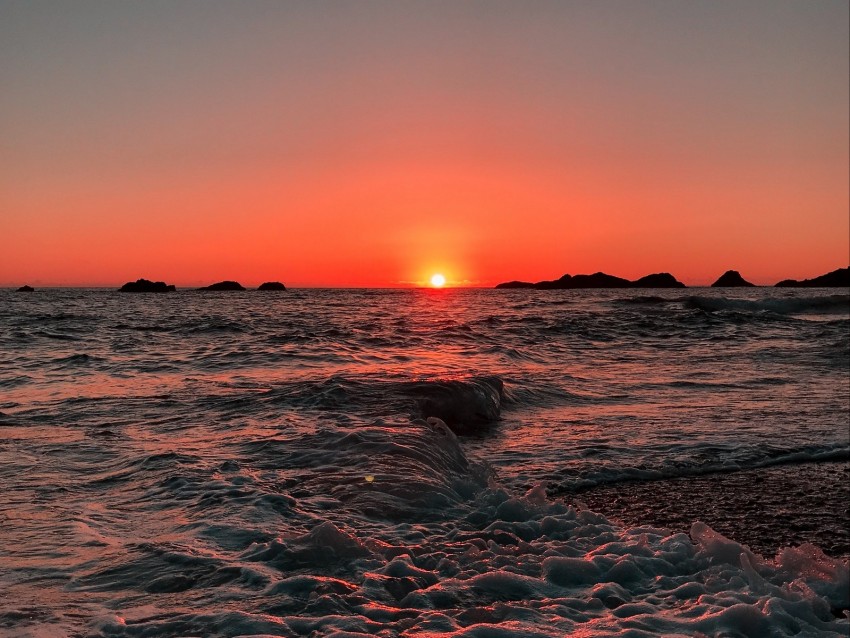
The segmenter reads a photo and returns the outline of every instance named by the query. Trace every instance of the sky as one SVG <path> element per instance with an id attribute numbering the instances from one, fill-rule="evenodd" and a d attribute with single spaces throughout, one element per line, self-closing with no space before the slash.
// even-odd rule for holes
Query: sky
<path id="1" fill-rule="evenodd" d="M 689 285 L 708 284 L 730 267 L 757 283 L 816 276 L 850 263 L 850 61 L 850 4 L 845 0 L 763 0 L 412 1 L 91 1 L 57 2 L 0 0 L 0 285 L 114 285 L 144 277 L 190 287 L 230 278 L 249 286 L 275 279 L 292 286 L 418 286 L 440 271 L 451 285 L 490 286 L 509 279 L 538 280 L 599 271 L 630 278 L 667 270 Z"/>

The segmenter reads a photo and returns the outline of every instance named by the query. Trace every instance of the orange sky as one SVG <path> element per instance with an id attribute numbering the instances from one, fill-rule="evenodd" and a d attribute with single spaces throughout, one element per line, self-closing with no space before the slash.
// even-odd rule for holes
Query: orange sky
<path id="1" fill-rule="evenodd" d="M 688 284 L 709 283 L 730 267 L 756 283 L 815 276 L 850 262 L 848 87 L 848 6 L 846 2 L 610 2 L 212 3 L 75 3 L 71 6 L 9 2 L 0 10 L 0 285 L 116 285 L 142 276 L 188 286 L 232 278 L 246 285 L 277 279 L 291 286 L 396 286 L 423 283 L 438 270 L 454 285 L 490 285 L 510 279 L 538 280 L 601 270 L 630 279 L 666 269 Z"/>

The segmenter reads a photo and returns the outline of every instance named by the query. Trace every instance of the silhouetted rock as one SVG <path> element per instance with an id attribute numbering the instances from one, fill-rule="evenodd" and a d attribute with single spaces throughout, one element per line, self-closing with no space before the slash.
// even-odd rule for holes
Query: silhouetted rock
<path id="1" fill-rule="evenodd" d="M 569 288 L 627 288 L 632 286 L 632 282 L 625 279 L 600 272 L 589 275 L 574 275 L 569 282 Z"/>
<path id="2" fill-rule="evenodd" d="M 645 276 L 633 282 L 631 286 L 638 288 L 686 288 L 685 284 L 679 281 L 671 273 L 658 273 Z"/>
<path id="3" fill-rule="evenodd" d="M 566 274 L 556 280 L 544 281 L 533 283 L 515 281 L 497 284 L 496 288 L 504 289 L 509 288 L 527 288 L 543 290 L 578 289 L 597 288 L 678 288 L 685 287 L 684 283 L 679 282 L 670 273 L 659 273 L 646 276 L 634 282 L 600 272 L 588 275 L 579 274 L 573 276 Z"/>
<path id="4" fill-rule="evenodd" d="M 198 290 L 205 291 L 242 291 L 247 290 L 237 282 L 233 281 L 221 281 L 208 286 L 199 288 Z"/>
<path id="5" fill-rule="evenodd" d="M 24 285 L 17 289 L 17 292 L 34 292 L 34 288 L 31 287 L 27 285 Z"/>
<path id="6" fill-rule="evenodd" d="M 846 268 L 841 268 L 831 272 L 812 279 L 808 279 L 800 281 L 796 280 L 783 280 L 776 284 L 776 287 L 850 287 L 850 267 Z"/>
<path id="7" fill-rule="evenodd" d="M 286 291 L 285 285 L 279 282 L 265 282 L 258 287 L 258 291 Z"/>
<path id="8" fill-rule="evenodd" d="M 556 280 L 538 282 L 532 286 L 537 289 L 542 289 L 546 290 L 551 289 L 567 289 L 571 288 L 570 283 L 572 279 L 572 275 L 566 274 Z"/>
<path id="9" fill-rule="evenodd" d="M 755 287 L 755 284 L 747 281 L 742 277 L 738 271 L 730 270 L 726 272 L 711 285 L 711 287 Z"/>
<path id="10" fill-rule="evenodd" d="M 160 293 L 177 291 L 175 285 L 169 285 L 161 281 L 157 282 L 153 282 L 145 279 L 140 279 L 135 282 L 129 282 L 124 284 L 119 290 L 121 292 L 142 293 L 147 292 Z"/>

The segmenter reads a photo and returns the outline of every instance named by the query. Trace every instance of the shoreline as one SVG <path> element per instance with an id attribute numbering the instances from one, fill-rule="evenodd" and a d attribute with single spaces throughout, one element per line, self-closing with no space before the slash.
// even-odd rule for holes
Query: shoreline
<path id="1" fill-rule="evenodd" d="M 595 511 L 615 521 L 629 526 L 650 525 L 669 529 L 674 532 L 688 532 L 693 522 L 700 521 L 727 537 L 746 546 L 768 559 L 773 558 L 782 547 L 813 543 L 833 558 L 850 559 L 850 460 L 788 464 L 716 474 L 630 482 L 595 487 L 562 496 L 567 503 Z"/>

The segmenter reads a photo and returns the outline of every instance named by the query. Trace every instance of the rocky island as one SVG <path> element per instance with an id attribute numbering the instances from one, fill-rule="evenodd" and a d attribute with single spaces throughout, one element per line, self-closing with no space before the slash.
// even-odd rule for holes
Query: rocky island
<path id="1" fill-rule="evenodd" d="M 17 289 L 16 292 L 34 292 L 34 288 L 28 285 L 24 285 Z"/>
<path id="2" fill-rule="evenodd" d="M 674 276 L 669 273 L 661 273 L 651 274 L 634 281 L 629 280 L 604 273 L 598 272 L 590 275 L 581 274 L 572 276 L 567 273 L 557 280 L 536 282 L 536 283 L 516 281 L 501 283 L 496 286 L 497 289 L 536 289 L 541 290 L 564 289 L 613 288 L 686 288 L 685 284 L 676 280 Z"/>
<path id="3" fill-rule="evenodd" d="M 242 285 L 234 281 L 221 281 L 208 286 L 199 288 L 200 291 L 242 291 L 247 290 Z"/>
<path id="4" fill-rule="evenodd" d="M 710 287 L 755 287 L 755 284 L 747 281 L 742 277 L 738 271 L 733 270 L 729 270 L 719 277 Z"/>
<path id="5" fill-rule="evenodd" d="M 685 284 L 675 279 L 673 275 L 669 273 L 657 273 L 645 276 L 633 282 L 631 287 L 642 288 L 686 288 Z"/>
<path id="6" fill-rule="evenodd" d="M 142 293 L 157 293 L 172 292 L 176 291 L 175 285 L 169 285 L 161 281 L 155 282 L 145 279 L 138 279 L 137 281 L 125 283 L 119 290 L 119 292 Z"/>
<path id="7" fill-rule="evenodd" d="M 274 281 L 276 282 L 267 282 L 263 283 L 258 287 L 257 291 L 285 291 L 287 290 L 284 284 L 280 282 Z"/>

